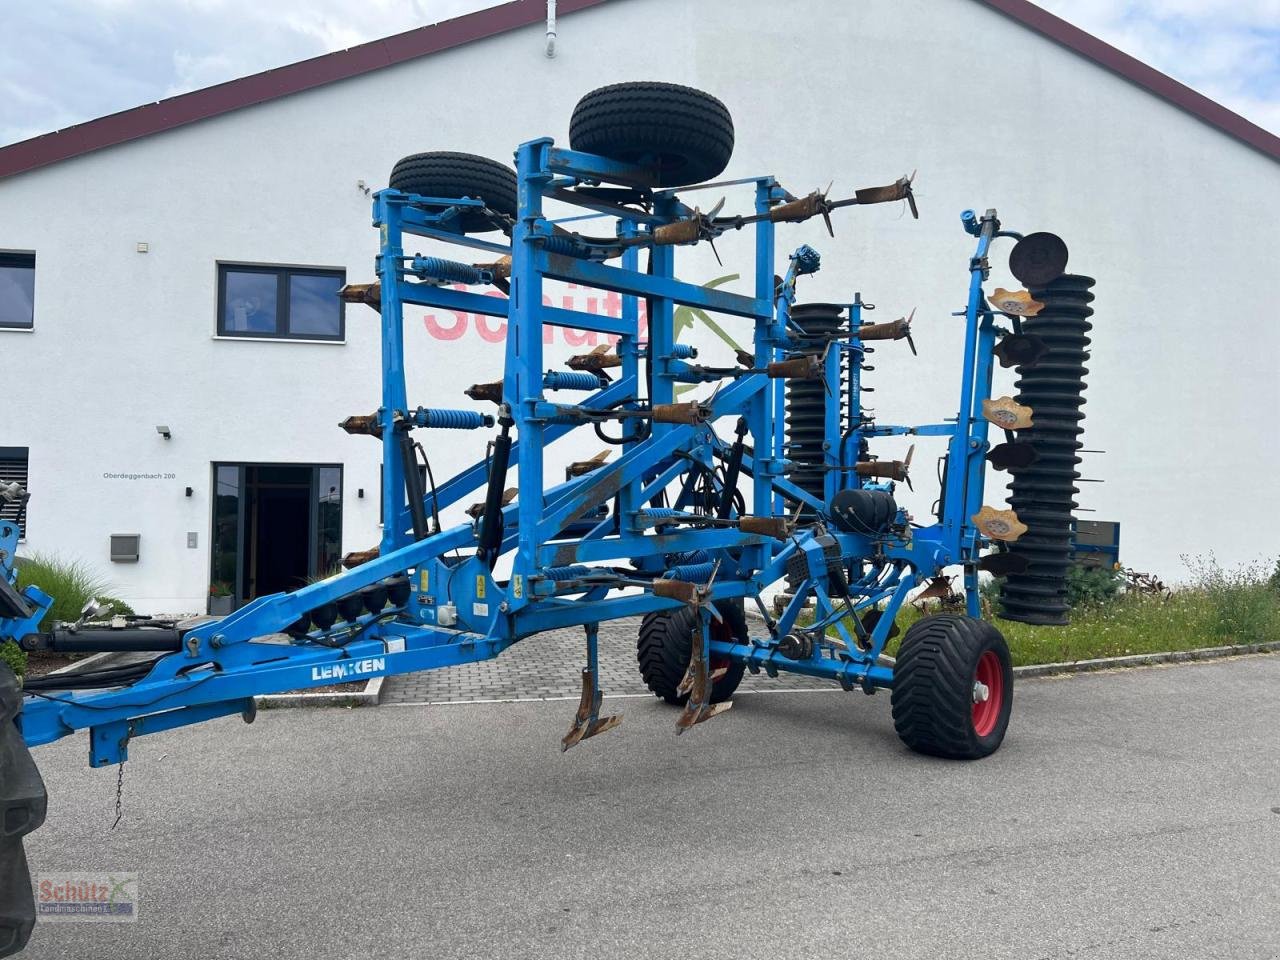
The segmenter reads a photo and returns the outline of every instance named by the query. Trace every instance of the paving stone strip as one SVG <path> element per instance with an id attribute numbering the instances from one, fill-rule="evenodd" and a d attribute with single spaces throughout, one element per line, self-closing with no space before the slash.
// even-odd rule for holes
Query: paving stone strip
<path id="1" fill-rule="evenodd" d="M 382 703 L 441 703 L 483 700 L 564 697 L 577 697 L 581 691 L 581 671 L 585 663 L 585 634 L 581 626 L 550 631 L 519 642 L 493 660 L 401 676 L 389 677 L 383 689 Z M 636 656 L 636 642 L 641 618 L 627 618 L 599 624 L 599 663 L 601 683 L 606 697 L 649 693 L 640 676 Z M 831 689 L 832 683 L 784 673 L 776 679 L 746 674 L 740 689 Z"/>

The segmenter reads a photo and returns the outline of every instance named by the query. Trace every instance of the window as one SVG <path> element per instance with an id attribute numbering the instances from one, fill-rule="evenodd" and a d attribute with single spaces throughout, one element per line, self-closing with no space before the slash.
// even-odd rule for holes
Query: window
<path id="1" fill-rule="evenodd" d="M 29 449 L 25 447 L 0 447 L 0 486 L 6 486 L 15 482 L 24 488 L 27 488 L 28 472 L 28 459 Z M 10 501 L 0 497 L 0 520 L 14 522 L 18 526 L 20 538 L 24 538 L 26 533 L 26 504 L 21 501 Z"/>
<path id="2" fill-rule="evenodd" d="M 17 329 L 32 329 L 34 321 L 34 287 L 35 255 L 31 253 L 0 253 L 0 328 Z"/>
<path id="3" fill-rule="evenodd" d="M 337 294 L 345 282 L 345 272 L 333 270 L 235 265 L 219 265 L 218 322 L 217 332 L 221 336 L 324 340 L 343 340 L 345 333 L 344 308 Z"/>

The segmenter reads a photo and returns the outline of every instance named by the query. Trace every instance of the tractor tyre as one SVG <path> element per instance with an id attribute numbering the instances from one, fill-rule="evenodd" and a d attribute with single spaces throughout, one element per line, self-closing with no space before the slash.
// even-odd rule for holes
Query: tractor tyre
<path id="1" fill-rule="evenodd" d="M 573 150 L 600 155 L 619 162 L 658 166 L 657 187 L 676 187 L 704 182 L 718 176 L 728 164 L 734 147 L 734 125 L 727 107 L 713 95 L 685 86 L 660 82 L 625 82 L 602 87 L 584 95 L 574 109 L 570 125 L 570 144 Z"/>
<path id="2" fill-rule="evenodd" d="M 482 199 L 491 210 L 515 219 L 518 211 L 515 172 L 505 164 L 480 156 L 463 153 L 437 151 L 406 156 L 396 163 L 389 177 L 389 187 L 403 192 L 444 199 Z M 482 233 L 500 228 L 477 210 L 466 210 L 460 214 L 459 226 L 463 233 Z"/>
<path id="3" fill-rule="evenodd" d="M 697 617 L 690 607 L 652 612 L 644 616 L 638 636 L 637 647 L 640 672 L 649 690 L 669 704 L 683 706 L 688 700 L 688 694 L 680 695 L 677 690 L 690 662 L 694 632 L 697 626 Z M 723 621 L 712 620 L 710 627 L 713 639 L 746 643 L 749 637 L 743 601 L 739 599 L 716 602 Z M 741 681 L 745 664 L 720 659 L 713 655 L 710 660 L 711 669 L 726 667 L 726 673 L 713 683 L 710 700 L 713 704 L 725 701 L 732 696 Z"/>
<path id="4" fill-rule="evenodd" d="M 21 685 L 10 668 L 0 663 L 0 958 L 20 952 L 26 946 L 37 918 L 30 875 L 23 845 L 23 837 L 44 824 L 47 808 L 47 792 L 16 721 L 22 707 Z"/>
<path id="5" fill-rule="evenodd" d="M 1013 677 L 1010 653 L 1002 634 L 988 622 L 957 614 L 941 614 L 922 618 L 908 629 L 901 642 L 894 669 L 891 703 L 895 729 L 905 744 L 915 752 L 952 759 L 978 759 L 993 753 L 1003 741 L 1011 713 Z"/>

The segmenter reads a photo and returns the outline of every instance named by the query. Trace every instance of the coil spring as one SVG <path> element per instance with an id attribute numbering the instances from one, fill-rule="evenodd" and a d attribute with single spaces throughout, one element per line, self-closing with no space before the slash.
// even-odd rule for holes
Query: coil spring
<path id="1" fill-rule="evenodd" d="M 663 575 L 662 579 L 702 584 L 707 582 L 712 575 L 715 565 L 711 563 L 701 563 L 697 564 L 683 564 L 672 567 Z"/>
<path id="2" fill-rule="evenodd" d="M 654 521 L 682 516 L 683 512 L 672 508 L 656 507 L 645 507 L 642 512 L 647 525 L 652 526 Z"/>
<path id="3" fill-rule="evenodd" d="M 669 566 L 708 563 L 712 561 L 709 552 L 705 550 L 695 550 L 668 556 Z"/>
<path id="4" fill-rule="evenodd" d="M 793 462 L 788 472 L 790 479 L 804 491 L 821 500 L 825 489 L 824 451 L 826 410 L 827 402 L 840 402 L 827 396 L 823 380 L 787 380 L 785 389 L 787 458 Z M 848 318 L 843 315 L 843 307 L 835 304 L 814 303 L 794 306 L 790 314 L 805 332 L 815 337 L 837 334 L 848 330 Z M 825 341 L 786 355 L 788 360 L 807 355 L 821 356 L 825 349 Z M 847 355 L 842 354 L 841 385 L 836 397 L 843 397 L 849 374 Z M 813 510 L 806 505 L 799 514 L 802 520 L 813 520 Z M 841 415 L 841 432 L 845 429 L 843 409 Z"/>
<path id="5" fill-rule="evenodd" d="M 414 256 L 410 269 L 414 274 L 424 278 L 445 282 L 453 282 L 474 285 L 492 282 L 492 275 L 489 271 L 467 264 L 436 257 Z"/>
<path id="6" fill-rule="evenodd" d="M 552 581 L 567 581 L 580 579 L 602 571 L 595 570 L 587 565 L 575 564 L 563 566 L 544 568 L 541 575 Z"/>
<path id="7" fill-rule="evenodd" d="M 1086 366 L 1088 353 L 1093 278 L 1066 274 L 1046 286 L 1029 292 L 1046 306 L 1036 316 L 1022 320 L 1023 333 L 1040 337 L 1050 349 L 1036 364 L 1018 366 L 1017 400 L 1033 409 L 1033 427 L 1019 433 L 1019 440 L 1031 442 L 1039 456 L 1035 463 L 1013 473 L 1009 503 L 1027 526 L 1029 531 L 1008 547 L 1029 562 L 1024 571 L 1006 576 L 1000 596 L 1001 618 L 1040 625 L 1067 624 L 1066 576 L 1072 564 L 1072 522 L 1081 443 Z"/>
<path id="8" fill-rule="evenodd" d="M 696 358 L 698 354 L 696 347 L 690 344 L 676 343 L 671 346 L 670 356 L 676 359 L 680 359 L 684 360 Z"/>
<path id="9" fill-rule="evenodd" d="M 569 390 L 594 391 L 600 388 L 600 381 L 597 376 L 589 372 L 567 371 L 547 371 L 543 378 L 543 387 L 550 390 Z"/>
<path id="10" fill-rule="evenodd" d="M 415 422 L 419 427 L 443 429 L 475 429 L 494 425 L 492 416 L 472 411 L 451 409 L 439 409 L 419 408 L 415 415 Z"/>

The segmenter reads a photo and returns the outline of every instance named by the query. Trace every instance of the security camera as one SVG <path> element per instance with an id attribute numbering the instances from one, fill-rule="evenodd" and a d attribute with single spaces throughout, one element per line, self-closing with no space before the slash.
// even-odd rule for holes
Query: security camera
<path id="1" fill-rule="evenodd" d="M 166 425 L 157 425 L 155 429 L 163 438 L 167 440 L 171 439 L 171 433 L 170 428 Z"/>

